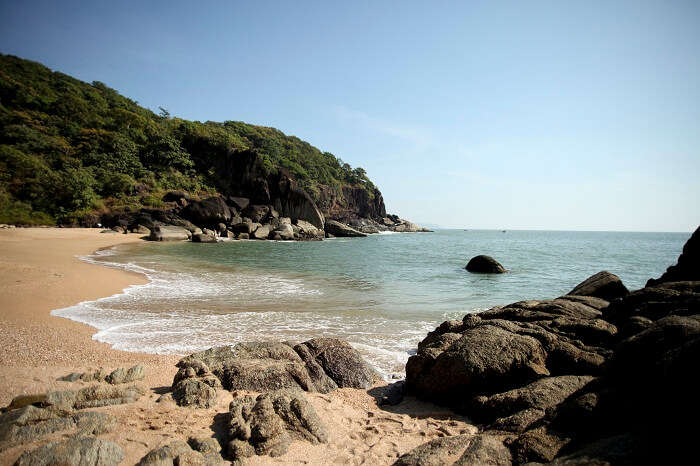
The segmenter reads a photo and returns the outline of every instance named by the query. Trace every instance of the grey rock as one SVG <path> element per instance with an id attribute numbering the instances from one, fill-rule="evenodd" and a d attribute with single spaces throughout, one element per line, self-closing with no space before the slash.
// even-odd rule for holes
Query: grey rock
<path id="1" fill-rule="evenodd" d="M 345 224 L 332 220 L 326 220 L 325 225 L 325 231 L 330 234 L 334 235 L 336 237 L 366 237 L 366 234 L 356 230 Z"/>
<path id="2" fill-rule="evenodd" d="M 243 211 L 243 215 L 250 218 L 254 223 L 260 223 L 267 218 L 270 211 L 270 207 L 266 205 L 250 205 L 245 209 Z"/>
<path id="3" fill-rule="evenodd" d="M 216 404 L 218 389 L 222 388 L 219 379 L 213 374 L 205 363 L 199 360 L 192 360 L 185 364 L 178 363 L 179 370 L 175 376 L 172 387 L 172 397 L 178 405 L 202 408 L 210 408 Z"/>
<path id="4" fill-rule="evenodd" d="M 228 199 L 229 203 L 234 206 L 234 207 L 240 211 L 242 211 L 246 209 L 250 203 L 250 199 L 242 197 L 237 197 L 229 196 Z"/>
<path id="5" fill-rule="evenodd" d="M 324 230 L 318 228 L 313 224 L 302 219 L 298 219 L 293 226 L 293 231 L 295 226 L 298 230 L 298 234 L 303 238 L 312 239 L 322 239 L 325 234 Z"/>
<path id="6" fill-rule="evenodd" d="M 145 455 L 137 464 L 139 466 L 168 466 L 185 465 L 212 466 L 225 464 L 219 452 L 218 443 L 213 439 L 198 439 L 190 438 L 188 442 L 180 441 L 174 441 L 162 447 L 154 449 Z"/>
<path id="7" fill-rule="evenodd" d="M 484 433 L 476 436 L 472 439 L 463 454 L 453 465 L 458 466 L 487 465 L 498 466 L 510 466 L 513 462 L 512 454 L 509 449 L 504 443 L 505 438 L 500 436 Z"/>
<path id="8" fill-rule="evenodd" d="M 313 444 L 327 443 L 329 435 L 327 429 L 313 408 L 305 399 L 301 393 L 290 391 L 274 391 L 259 395 L 255 400 L 249 396 L 235 399 L 230 403 L 227 427 L 228 453 L 235 461 L 254 454 L 261 455 L 280 456 L 284 454 L 293 440 L 303 440 Z"/>
<path id="9" fill-rule="evenodd" d="M 192 235 L 192 242 L 197 243 L 217 243 L 217 238 L 212 234 L 206 233 L 202 233 L 200 234 L 196 234 Z"/>
<path id="10" fill-rule="evenodd" d="M 56 391 L 47 393 L 44 403 L 48 406 L 53 406 L 62 409 L 81 409 L 93 407 L 97 407 L 135 402 L 145 393 L 144 389 L 138 386 L 130 386 L 126 387 L 107 385 L 94 385 L 74 391 Z"/>
<path id="11" fill-rule="evenodd" d="M 232 216 L 231 210 L 226 203 L 223 198 L 216 196 L 199 201 L 192 201 L 179 213 L 182 217 L 198 225 L 216 225 L 219 223 L 227 223 L 231 220 Z"/>
<path id="12" fill-rule="evenodd" d="M 310 356 L 339 387 L 360 388 L 368 388 L 381 378 L 377 372 L 363 360 L 359 353 L 349 344 L 342 340 L 331 338 L 317 338 L 305 342 L 293 347 L 297 353 L 306 357 Z M 299 347 L 304 347 L 306 351 L 302 351 Z"/>
<path id="13" fill-rule="evenodd" d="M 620 278 L 616 275 L 606 271 L 602 271 L 595 274 L 579 284 L 567 294 L 570 295 L 591 296 L 603 299 L 611 302 L 613 299 L 627 295 L 629 292 L 622 282 Z"/>
<path id="14" fill-rule="evenodd" d="M 267 224 L 259 226 L 254 232 L 253 231 L 252 238 L 260 240 L 266 240 L 268 237 L 270 233 L 270 225 L 268 224 Z"/>
<path id="15" fill-rule="evenodd" d="M 282 240 L 294 240 L 294 232 L 291 224 L 285 224 L 281 224 L 272 232 L 278 234 Z"/>
<path id="16" fill-rule="evenodd" d="M 466 270 L 475 273 L 483 273 L 498 274 L 505 273 L 506 269 L 497 261 L 493 257 L 485 255 L 481 255 L 471 258 L 465 267 Z"/>
<path id="17" fill-rule="evenodd" d="M 75 437 L 59 442 L 51 442 L 32 451 L 23 453 L 14 465 L 19 466 L 54 466 L 58 465 L 65 466 L 115 466 L 123 460 L 124 456 L 122 449 L 116 443 L 91 437 Z"/>
<path id="18" fill-rule="evenodd" d="M 149 238 L 152 241 L 181 241 L 188 240 L 192 235 L 190 231 L 182 227 L 172 226 L 156 225 L 151 231 Z"/>
<path id="19" fill-rule="evenodd" d="M 141 365 L 136 365 L 127 369 L 121 368 L 116 369 L 106 377 L 105 376 L 105 381 L 111 384 L 121 384 L 135 382 L 144 379 L 145 375 L 145 368 Z"/>
<path id="20" fill-rule="evenodd" d="M 420 445 L 407 453 L 399 457 L 393 464 L 393 466 L 440 466 L 452 464 L 458 459 L 465 450 L 470 442 L 471 436 L 467 435 L 445 437 L 437 438 Z"/>

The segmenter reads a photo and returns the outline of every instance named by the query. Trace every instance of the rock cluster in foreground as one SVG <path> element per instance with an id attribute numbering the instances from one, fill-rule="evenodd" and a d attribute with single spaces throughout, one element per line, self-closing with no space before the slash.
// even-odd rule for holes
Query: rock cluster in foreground
<path id="1" fill-rule="evenodd" d="M 181 406 L 210 407 L 216 402 L 217 389 L 223 388 L 230 391 L 245 390 L 259 392 L 287 389 L 326 393 L 340 387 L 367 388 L 380 379 L 379 374 L 363 360 L 357 351 L 344 341 L 330 338 L 319 338 L 298 344 L 271 342 L 252 342 L 215 348 L 191 355 L 178 362 L 179 370 L 174 379 L 172 388 L 175 401 Z"/>
<path id="2" fill-rule="evenodd" d="M 543 463 L 563 464 L 672 463 L 687 459 L 691 453 L 691 432 L 681 419 L 693 419 L 698 415 L 695 376 L 700 355 L 700 281 L 696 281 L 697 260 L 691 261 L 700 245 L 700 227 L 686 244 L 678 266 L 674 266 L 659 280 L 650 280 L 651 286 L 630 293 L 615 275 L 602 271 L 577 286 L 570 294 L 553 300 L 524 301 L 465 316 L 461 321 L 447 321 L 430 333 L 407 363 L 406 393 L 452 407 L 483 425 L 482 433 L 457 445 L 419 447 L 436 458 L 457 448 L 464 452 L 454 464 L 510 464 Z M 415 450 L 401 458 L 396 464 L 420 464 L 410 459 L 420 452 Z"/>

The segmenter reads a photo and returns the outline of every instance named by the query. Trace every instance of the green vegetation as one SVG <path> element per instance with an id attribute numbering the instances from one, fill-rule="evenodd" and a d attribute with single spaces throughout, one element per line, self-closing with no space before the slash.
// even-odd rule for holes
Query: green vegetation
<path id="1" fill-rule="evenodd" d="M 61 73 L 52 71 L 40 64 L 7 55 L 0 55 L 0 223 L 37 224 L 78 223 L 81 219 L 108 211 L 162 206 L 161 196 L 168 190 L 184 190 L 196 195 L 205 195 L 221 189 L 222 182 L 215 168 L 214 157 L 234 157 L 244 151 L 256 151 L 268 175 L 284 168 L 316 201 L 322 187 L 329 187 L 337 194 L 347 185 L 364 187 L 373 197 L 374 187 L 362 168 L 353 168 L 330 153 L 321 151 L 306 142 L 275 129 L 233 121 L 202 123 L 173 118 L 163 108 L 156 114 L 99 82 L 88 84 Z"/>

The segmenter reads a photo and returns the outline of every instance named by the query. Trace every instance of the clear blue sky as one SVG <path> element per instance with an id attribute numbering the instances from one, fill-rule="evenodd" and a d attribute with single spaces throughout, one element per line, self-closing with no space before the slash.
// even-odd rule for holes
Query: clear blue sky
<path id="1" fill-rule="evenodd" d="M 505 228 L 670 231 L 690 231 L 700 223 L 700 2 L 688 1 L 368 2 L 247 1 L 197 2 L 33 1 L 0 2 L 0 51 L 38 61 L 89 82 L 99 80 L 152 109 L 163 106 L 176 116 L 197 120 L 238 120 L 280 128 L 365 169 L 384 194 L 388 210 L 415 221 L 465 228 Z"/>

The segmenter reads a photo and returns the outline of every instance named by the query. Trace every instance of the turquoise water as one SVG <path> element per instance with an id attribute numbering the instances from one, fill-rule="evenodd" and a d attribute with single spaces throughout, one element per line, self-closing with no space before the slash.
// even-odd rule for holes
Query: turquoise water
<path id="1" fill-rule="evenodd" d="M 342 238 L 316 242 L 229 241 L 216 244 L 173 243 L 151 243 L 124 245 L 84 259 L 98 263 L 143 272 L 150 278 L 150 284 L 131 287 L 121 294 L 53 312 L 95 326 L 99 331 L 94 337 L 121 350 L 184 354 L 215 346 L 249 340 L 301 340 L 323 336 L 340 337 L 352 342 L 384 375 L 401 374 L 408 355 L 427 332 L 446 319 L 524 299 L 552 298 L 567 293 L 579 282 L 602 269 L 618 274 L 629 289 L 641 288 L 649 277 L 657 277 L 677 258 L 690 233 L 644 233 L 439 230 L 433 233 L 384 234 L 355 239 Z M 470 257 L 485 253 L 498 259 L 510 272 L 502 275 L 474 275 L 463 269 Z"/>

